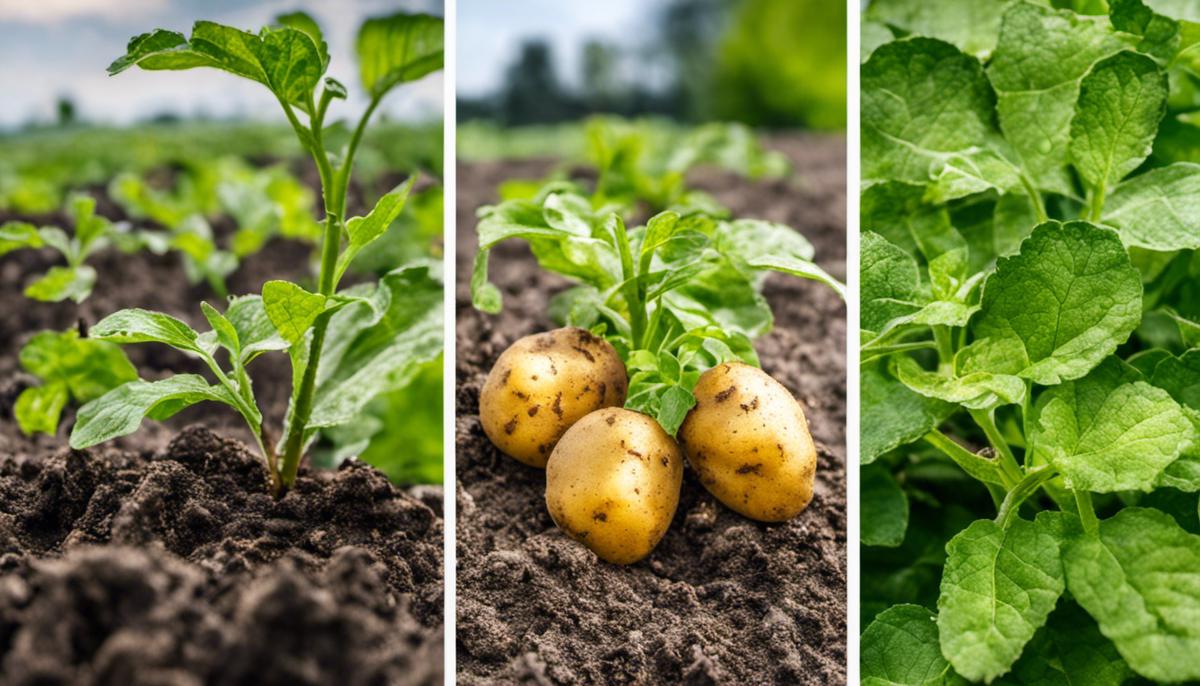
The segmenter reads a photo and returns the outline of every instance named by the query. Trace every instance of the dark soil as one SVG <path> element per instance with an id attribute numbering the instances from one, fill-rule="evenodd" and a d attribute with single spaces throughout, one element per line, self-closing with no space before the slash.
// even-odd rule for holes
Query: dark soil
<path id="1" fill-rule="evenodd" d="M 188 286 L 178 256 L 126 255 L 110 249 L 91 259 L 99 275 L 96 289 L 84 305 L 36 303 L 21 295 L 25 284 L 56 262 L 53 251 L 19 251 L 0 258 L 0 684 L 163 685 L 248 684 L 441 684 L 443 659 L 442 488 L 399 489 L 369 465 L 352 463 L 335 472 L 302 470 L 294 489 L 278 502 L 267 496 L 262 463 L 244 447 L 251 437 L 234 411 L 210 403 L 189 408 L 166 424 L 145 422 L 141 431 L 91 451 L 75 452 L 65 448 L 73 417 L 68 409 L 57 437 L 24 437 L 11 416 L 18 393 L 36 380 L 20 370 L 17 355 L 27 339 L 40 330 L 87 326 L 123 307 L 161 310 L 206 329 L 198 302 L 221 300 L 204 286 Z M 231 293 L 258 292 L 266 279 L 308 280 L 310 246 L 278 239 L 244 262 L 228 281 Z M 250 367 L 261 406 L 277 425 L 286 408 L 291 374 L 285 357 L 262 356 Z M 202 370 L 197 362 L 162 345 L 125 346 L 143 379 Z M 114 220 L 125 217 L 101 194 L 98 211 Z M 63 217 L 0 217 L 61 224 Z"/>
<path id="2" fill-rule="evenodd" d="M 278 502 L 266 494 L 262 464 L 239 443 L 197 427 L 180 433 L 161 454 L 149 455 L 113 450 L 63 451 L 43 460 L 6 460 L 0 464 L 0 667 L 5 684 L 364 684 L 441 684 L 442 540 L 441 519 L 430 506 L 397 489 L 380 472 L 360 463 L 347 463 L 339 472 L 303 471 L 294 489 Z"/>
<path id="3" fill-rule="evenodd" d="M 781 684 L 845 683 L 846 661 L 845 306 L 830 290 L 812 282 L 773 275 L 765 289 L 776 315 L 776 330 L 756 343 L 764 369 L 791 390 L 803 405 L 820 454 L 814 498 L 807 511 L 785 525 L 767 525 L 747 520 L 722 507 L 687 473 L 677 514 L 666 537 L 649 558 L 628 568 L 609 565 L 556 530 L 544 506 L 544 473 L 500 454 L 485 438 L 478 419 L 478 395 L 488 369 L 514 339 L 555 326 L 546 316 L 547 299 L 568 283 L 538 270 L 529 252 L 514 242 L 493 251 L 491 277 L 505 294 L 505 311 L 496 317 L 473 311 L 464 278 L 457 290 L 457 518 L 458 598 L 457 629 L 459 683 L 587 684 L 592 683 Z M 795 162 L 794 179 L 754 183 L 717 171 L 701 171 L 691 179 L 739 215 L 776 220 L 796 227 L 813 242 L 821 266 L 845 279 L 845 144 L 841 137 L 787 136 L 769 142 Z M 508 178 L 538 178 L 554 165 L 550 160 L 458 165 L 458 274 L 468 274 L 476 245 L 473 212 L 480 205 L 496 201 L 494 188 Z"/>

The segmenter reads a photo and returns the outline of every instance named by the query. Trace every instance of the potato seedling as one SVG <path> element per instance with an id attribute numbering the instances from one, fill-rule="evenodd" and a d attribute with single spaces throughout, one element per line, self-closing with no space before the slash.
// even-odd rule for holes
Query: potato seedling
<path id="1" fill-rule="evenodd" d="M 145 416 L 160 421 L 197 402 L 212 401 L 231 406 L 245 419 L 266 461 L 273 492 L 281 495 L 295 480 L 300 460 L 317 430 L 351 422 L 375 396 L 403 388 L 420 366 L 441 352 L 441 280 L 439 264 L 420 262 L 388 271 L 378 282 L 340 291 L 337 284 L 356 255 L 386 231 L 403 207 L 414 178 L 383 196 L 366 216 L 346 219 L 346 197 L 355 155 L 372 113 L 393 88 L 442 68 L 442 20 L 433 16 L 401 13 L 364 22 L 356 41 L 361 78 L 370 100 L 345 148 L 334 155 L 325 145 L 326 119 L 332 101 L 345 98 L 348 90 L 333 77 L 324 77 L 330 57 L 318 25 L 300 12 L 280 17 L 277 24 L 254 34 L 206 21 L 196 22 L 190 38 L 162 29 L 132 38 L 127 53 L 108 68 L 115 75 L 136 65 L 147 70 L 178 70 L 202 67 L 216 68 L 260 83 L 276 97 L 303 148 L 312 155 L 320 176 L 325 212 L 316 291 L 285 281 L 267 281 L 260 294 L 233 298 L 224 312 L 203 302 L 200 308 L 212 330 L 201 333 L 172 316 L 138 309 L 121 310 L 92 327 L 91 338 L 122 344 L 154 342 L 168 345 L 203 361 L 217 383 L 198 375 L 182 374 L 151 382 L 136 379 L 83 406 L 71 436 L 71 445 L 79 450 L 136 430 Z M 276 446 L 256 403 L 247 366 L 261 354 L 286 351 L 292 365 L 293 386 L 282 437 Z M 224 351 L 225 366 L 218 361 L 217 351 Z"/>
<path id="2" fill-rule="evenodd" d="M 647 556 L 666 533 L 677 507 L 682 480 L 683 460 L 677 444 L 652 418 L 640 413 L 614 407 L 593 411 L 573 424 L 558 443 L 547 466 L 546 505 L 555 523 L 572 538 L 582 543 L 603 559 L 615 564 L 630 564 Z"/>
<path id="3" fill-rule="evenodd" d="M 760 369 L 738 362 L 726 362 L 703 373 L 694 388 L 697 403 L 688 414 L 679 430 L 678 439 L 690 464 L 702 485 L 727 507 L 751 519 L 770 522 L 786 521 L 800 513 L 811 501 L 816 464 L 816 452 L 803 411 L 789 391 Z"/>
<path id="4" fill-rule="evenodd" d="M 1176 683 L 1200 680 L 1200 541 L 1196 502 L 1200 486 L 1200 350 L 1198 296 L 1200 219 L 1195 86 L 1199 77 L 1195 4 L 1112 0 L 1090 6 L 1095 16 L 1027 1 L 993 3 L 878 0 L 867 11 L 875 38 L 862 67 L 861 428 L 864 621 L 862 674 L 866 683 L 1033 683 L 1047 680 L 1116 685 L 1131 680 Z"/>
<path id="5" fill-rule="evenodd" d="M 66 261 L 66 266 L 55 266 L 27 286 L 24 292 L 31 299 L 48 302 L 59 302 L 69 299 L 77 303 L 86 299 L 91 293 L 97 278 L 96 270 L 85 261 L 96 252 L 113 243 L 128 250 L 137 250 L 139 238 L 129 233 L 126 224 L 115 224 L 103 217 L 95 214 L 95 198 L 80 194 L 69 197 L 65 209 L 74 221 L 74 233 L 69 236 L 63 229 L 52 226 L 37 227 L 27 222 L 11 221 L 0 226 L 0 255 L 20 249 L 54 248 Z"/>
<path id="6" fill-rule="evenodd" d="M 480 394 L 480 418 L 485 433 L 501 451 L 530 466 L 544 468 L 555 445 L 566 430 L 588 413 L 607 407 L 619 407 L 624 404 L 628 382 L 623 362 L 609 343 L 584 329 L 565 328 L 524 337 L 505 350 L 491 370 Z"/>
<path id="7" fill-rule="evenodd" d="M 556 319 L 606 339 L 628 372 L 628 391 L 623 407 L 655 421 L 670 441 L 698 400 L 694 390 L 704 371 L 734 361 L 758 367 L 752 339 L 771 329 L 772 313 L 760 292 L 767 271 L 776 271 L 819 281 L 842 293 L 842 285 L 814 264 L 812 246 L 792 228 L 754 219 L 725 219 L 712 202 L 655 213 L 643 226 L 627 229 L 622 215 L 633 205 L 610 204 L 607 190 L 588 197 L 574 184 L 552 181 L 528 199 L 514 199 L 479 210 L 479 244 L 471 285 L 475 307 L 490 313 L 501 310 L 501 294 L 487 279 L 489 249 L 510 237 L 527 240 L 540 265 L 579 284 L 553 299 L 550 312 Z M 777 522 L 802 510 L 810 497 L 815 455 L 797 406 L 775 402 L 782 388 L 771 389 L 771 406 L 756 416 L 788 422 L 768 427 L 762 444 L 786 448 L 767 471 L 765 454 L 760 461 L 747 442 L 740 464 L 762 464 L 753 505 L 735 510 Z M 514 407 L 495 417 L 492 391 L 508 367 L 505 353 L 490 374 L 480 410 L 488 435 L 502 451 L 513 447 L 495 432 L 501 421 L 524 420 Z M 580 535 L 579 521 L 556 518 L 557 523 L 606 559 L 640 559 L 647 551 L 615 553 Z M 569 458 L 574 471 L 591 462 L 600 471 L 623 455 L 584 450 Z M 661 447 L 643 432 L 624 437 L 625 449 L 648 455 Z M 648 517 L 635 540 L 642 542 L 662 536 Z M 565 457 L 562 442 L 550 452 L 548 470 Z M 716 489 L 718 498 L 742 500 L 746 493 Z M 729 441 L 734 435 L 717 433 L 704 440 Z M 579 421 L 589 421 L 608 410 L 596 410 Z M 696 196 L 672 192 L 676 199 Z M 707 423 L 702 412 L 696 426 Z M 766 389 L 759 380 L 753 389 Z"/>

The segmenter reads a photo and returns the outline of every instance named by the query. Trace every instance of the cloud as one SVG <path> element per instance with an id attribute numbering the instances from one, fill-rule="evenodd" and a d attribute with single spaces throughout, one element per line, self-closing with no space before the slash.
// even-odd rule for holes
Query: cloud
<path id="1" fill-rule="evenodd" d="M 37 0 L 33 2 L 8 2 L 0 3 L 0 22 L 47 25 L 73 19 L 100 19 L 120 21 L 133 17 L 161 11 L 167 7 L 167 0 Z"/>

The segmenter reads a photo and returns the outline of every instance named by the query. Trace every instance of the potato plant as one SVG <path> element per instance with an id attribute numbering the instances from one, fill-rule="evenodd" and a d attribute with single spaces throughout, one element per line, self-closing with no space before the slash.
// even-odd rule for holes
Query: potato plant
<path id="1" fill-rule="evenodd" d="M 101 320 L 89 331 L 92 339 L 120 344 L 155 343 L 168 345 L 202 361 L 213 378 L 187 373 L 152 381 L 132 380 L 81 407 L 71 435 L 71 447 L 82 449 L 137 430 L 144 416 L 160 421 L 195 403 L 210 401 L 232 406 L 246 421 L 266 462 L 272 490 L 281 496 L 295 480 L 299 463 L 317 430 L 350 423 L 377 396 L 402 389 L 423 364 L 437 357 L 442 348 L 441 265 L 423 260 L 393 269 L 374 282 L 339 290 L 337 285 L 355 256 L 385 232 L 403 208 L 414 177 L 383 196 L 366 216 L 346 218 L 346 198 L 355 156 L 373 112 L 392 89 L 442 68 L 442 19 L 427 15 L 401 13 L 365 21 L 356 38 L 360 78 L 370 100 L 344 149 L 329 150 L 325 136 L 330 105 L 348 94 L 341 82 L 325 75 L 330 57 L 319 27 L 309 16 L 299 13 L 283 16 L 256 34 L 204 21 L 196 22 L 190 37 L 162 29 L 132 38 L 127 52 L 108 68 L 115 75 L 135 66 L 148 70 L 219 69 L 260 83 L 276 97 L 303 148 L 312 156 L 320 175 L 324 207 L 319 272 L 314 291 L 287 281 L 268 281 L 259 293 L 231 298 L 223 311 L 205 302 L 199 305 L 212 330 L 199 332 L 170 315 L 138 309 L 121 310 Z M 257 405 L 247 367 L 262 354 L 284 351 L 291 361 L 293 388 L 282 432 L 275 435 Z"/>
<path id="2" fill-rule="evenodd" d="M 772 313 L 760 290 L 768 272 L 776 271 L 822 282 L 842 293 L 842 285 L 812 262 L 813 246 L 792 228 L 754 219 L 731 219 L 708 198 L 697 205 L 680 204 L 701 197 L 680 187 L 673 191 L 674 207 L 653 215 L 644 225 L 629 229 L 624 222 L 640 205 L 656 202 L 632 188 L 617 202 L 605 171 L 591 194 L 569 181 L 550 181 L 530 196 L 479 209 L 479 246 L 471 281 L 474 305 L 484 312 L 499 312 L 503 294 L 487 280 L 489 251 L 504 239 L 526 240 L 541 267 L 579 284 L 551 300 L 550 314 L 570 328 L 522 339 L 502 355 L 485 383 L 480 410 L 485 430 L 497 447 L 525 463 L 547 467 L 547 506 L 561 529 L 610 562 L 629 563 L 645 557 L 665 532 L 678 501 L 680 478 L 666 481 L 684 453 L 714 495 L 742 514 L 766 521 L 782 521 L 804 509 L 810 495 L 816 454 L 796 399 L 759 371 L 752 340 L 772 327 Z M 715 449 L 739 429 L 753 437 L 718 456 Z M 706 394 L 704 376 L 719 365 L 725 376 Z M 674 439 L 686 417 L 694 426 L 681 450 Z M 741 369 L 752 369 L 776 387 L 752 377 Z M 544 421 L 540 418 L 548 403 L 555 414 Z M 726 402 L 737 411 L 726 418 Z"/>
<path id="3" fill-rule="evenodd" d="M 861 414 L 863 597 L 862 676 L 865 683 L 1083 683 L 1115 686 L 1135 676 L 1164 683 L 1200 680 L 1200 525 L 1197 495 L 1200 490 L 1200 333 L 1197 285 L 1200 272 L 1200 169 L 1197 152 L 1200 18 L 1194 4 L 1135 0 L 1069 4 L 1095 15 L 1026 1 L 921 3 L 904 0 L 876 0 L 866 11 L 862 73 Z"/>

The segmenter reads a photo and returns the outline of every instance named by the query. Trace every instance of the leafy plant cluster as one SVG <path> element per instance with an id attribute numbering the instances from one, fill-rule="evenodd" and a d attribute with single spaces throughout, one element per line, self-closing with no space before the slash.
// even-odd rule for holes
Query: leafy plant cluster
<path id="1" fill-rule="evenodd" d="M 862 70 L 861 413 L 863 596 L 862 675 L 864 683 L 1119 684 L 1135 676 L 1165 684 L 1200 679 L 1200 435 L 1200 313 L 1196 291 L 1200 272 L 1200 156 L 1179 138 L 1200 110 L 1200 16 L 1197 5 L 1164 0 L 1061 3 L 1009 2 L 877 0 L 867 9 Z"/>
<path id="2" fill-rule="evenodd" d="M 479 310 L 495 313 L 502 308 L 502 293 L 488 281 L 489 251 L 500 242 L 515 238 L 527 241 L 541 267 L 578 284 L 552 299 L 549 312 L 556 321 L 604 336 L 619 352 L 631 375 L 626 407 L 652 416 L 673 436 L 695 401 L 692 390 L 701 373 L 724 361 L 739 360 L 759 366 L 751 340 L 771 330 L 772 312 L 761 291 L 768 272 L 775 271 L 820 281 L 842 293 L 842 285 L 813 262 L 813 246 L 793 228 L 757 219 L 735 219 L 710 196 L 686 186 L 686 171 L 701 163 L 717 163 L 748 175 L 779 174 L 787 167 L 781 158 L 762 149 L 746 127 L 718 124 L 701 126 L 685 137 L 687 144 L 670 149 L 656 147 L 643 127 L 610 118 L 596 118 L 586 126 L 588 156 L 594 166 L 595 181 L 590 187 L 558 176 L 542 183 L 511 181 L 500 192 L 508 200 L 478 210 L 479 247 L 471 279 L 473 303 Z M 642 225 L 626 228 L 646 207 L 656 212 Z"/>
<path id="3" fill-rule="evenodd" d="M 263 455 L 274 492 L 281 495 L 295 479 L 300 459 L 319 431 L 351 423 L 376 398 L 403 390 L 442 350 L 441 264 L 425 259 L 387 270 L 378 280 L 339 290 L 338 284 L 358 254 L 382 236 L 400 215 L 416 176 L 382 196 L 366 216 L 346 217 L 346 201 L 355 155 L 375 108 L 393 88 L 442 68 L 442 19 L 427 15 L 402 13 L 366 21 L 358 33 L 357 48 L 362 83 L 370 102 L 345 145 L 333 150 L 325 144 L 326 118 L 332 101 L 346 98 L 347 88 L 326 73 L 330 56 L 319 28 L 309 16 L 296 12 L 255 34 L 208 22 L 197 22 L 190 38 L 163 29 L 132 38 L 127 53 L 108 69 L 114 75 L 136 65 L 149 70 L 175 70 L 203 67 L 220 69 L 261 83 L 276 96 L 298 139 L 320 171 L 325 219 L 320 226 L 320 267 L 314 291 L 287 281 L 268 281 L 260 293 L 231 298 L 223 311 L 202 301 L 200 308 L 211 329 L 199 332 L 171 315 L 138 309 L 121 310 L 101 320 L 80 340 L 66 334 L 57 349 L 75 351 L 68 344 L 162 343 L 200 360 L 212 375 L 179 374 L 154 381 L 132 379 L 89 401 L 80 409 L 69 441 L 76 450 L 136 431 L 144 417 L 162 421 L 192 404 L 208 401 L 229 405 L 245 419 Z M 261 354 L 285 352 L 291 361 L 293 386 L 287 415 L 279 440 L 256 402 L 248 367 Z M 41 394 L 50 400 L 27 403 L 52 410 L 65 393 L 83 401 L 95 394 L 73 384 L 77 369 L 62 354 L 56 364 L 26 364 L 46 371 Z M 146 211 L 166 220 L 176 198 L 155 197 L 127 178 L 116 181 Z M 216 186 L 217 199 L 236 207 L 238 192 L 271 194 L 270 178 L 261 187 L 253 177 L 243 186 Z M 29 416 L 30 426 L 51 425 L 50 416 Z M 284 218 L 277 214 L 269 219 L 273 226 Z"/>

